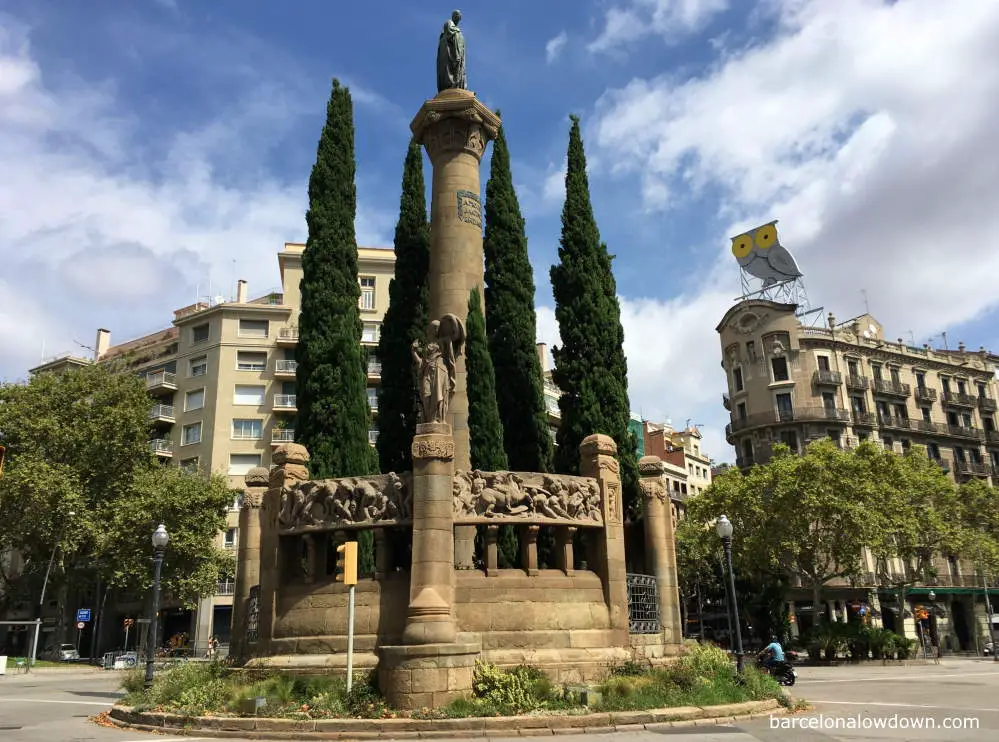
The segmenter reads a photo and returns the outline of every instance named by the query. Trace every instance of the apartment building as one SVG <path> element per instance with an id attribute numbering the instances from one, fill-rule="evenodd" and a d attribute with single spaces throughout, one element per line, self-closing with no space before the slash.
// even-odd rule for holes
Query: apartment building
<path id="1" fill-rule="evenodd" d="M 826 327 L 805 326 L 796 316 L 796 305 L 746 299 L 730 308 L 717 326 L 728 387 L 721 401 L 731 417 L 725 436 L 737 451 L 737 466 L 744 468 L 769 460 L 774 442 L 782 442 L 799 453 L 809 441 L 828 437 L 847 449 L 866 439 L 900 454 L 917 444 L 958 483 L 980 478 L 991 483 L 999 465 L 999 433 L 996 428 L 997 394 L 996 370 L 999 359 L 984 348 L 971 352 L 960 342 L 955 350 L 919 346 L 885 337 L 883 326 L 869 313 L 840 322 L 829 313 Z M 974 639 L 984 634 L 985 621 L 984 600 L 971 594 L 982 595 L 984 577 L 975 574 L 975 567 L 941 556 L 934 584 L 910 589 L 911 600 L 925 602 L 931 592 L 939 596 L 941 644 L 945 634 L 954 648 L 973 649 Z M 847 607 L 878 599 L 869 595 L 877 569 L 867 556 L 870 583 L 856 588 L 842 584 L 828 607 L 830 615 L 846 617 Z M 900 563 L 891 569 L 905 570 Z"/>
<path id="2" fill-rule="evenodd" d="M 98 362 L 120 361 L 130 370 L 143 376 L 153 400 L 150 410 L 152 451 L 162 460 L 192 470 L 217 472 L 227 475 L 234 490 L 242 489 L 244 476 L 252 467 L 270 467 L 272 450 L 282 443 L 294 441 L 296 411 L 296 357 L 303 243 L 286 243 L 277 256 L 281 288 L 251 299 L 247 282 L 239 281 L 234 301 L 203 301 L 177 310 L 169 326 L 152 334 L 113 346 L 108 330 L 98 331 L 96 354 Z M 377 440 L 377 390 L 381 368 L 374 351 L 379 338 L 380 325 L 388 303 L 388 285 L 394 274 L 395 256 L 391 249 L 360 247 L 357 254 L 361 294 L 359 303 L 363 325 L 362 343 L 368 348 L 368 400 L 374 414 L 368 442 Z M 187 632 L 196 651 L 204 649 L 213 634 L 226 643 L 231 619 L 233 581 L 221 581 L 215 596 L 204 598 L 194 612 L 176 606 L 165 609 L 164 637 Z M 225 531 L 218 536 L 218 548 L 235 549 L 238 543 L 238 501 L 234 500 Z M 87 360 L 63 357 L 33 369 L 32 374 L 51 370 Z M 118 607 L 125 612 L 134 608 L 126 603 Z"/>

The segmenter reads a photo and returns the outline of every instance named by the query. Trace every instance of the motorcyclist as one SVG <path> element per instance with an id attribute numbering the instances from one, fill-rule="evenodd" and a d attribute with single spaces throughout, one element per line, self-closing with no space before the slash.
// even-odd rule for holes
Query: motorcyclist
<path id="1" fill-rule="evenodd" d="M 763 667 L 770 669 L 779 664 L 785 662 L 784 651 L 780 643 L 775 636 L 771 636 L 771 641 L 758 655 Z"/>

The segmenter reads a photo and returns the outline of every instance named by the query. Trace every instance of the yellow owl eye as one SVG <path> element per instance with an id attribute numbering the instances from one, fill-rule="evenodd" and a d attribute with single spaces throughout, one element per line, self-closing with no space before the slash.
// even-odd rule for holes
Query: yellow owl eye
<path id="1" fill-rule="evenodd" d="M 756 246 L 760 249 L 767 249 L 776 243 L 776 230 L 773 224 L 760 227 L 755 233 L 755 240 Z"/>
<path id="2" fill-rule="evenodd" d="M 735 257 L 740 259 L 748 256 L 753 246 L 753 242 L 752 238 L 748 233 L 732 238 L 732 252 Z"/>

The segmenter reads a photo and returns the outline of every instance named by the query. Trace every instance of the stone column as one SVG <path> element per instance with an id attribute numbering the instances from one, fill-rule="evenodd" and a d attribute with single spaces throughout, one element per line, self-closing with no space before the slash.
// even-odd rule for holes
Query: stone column
<path id="1" fill-rule="evenodd" d="M 257 624 L 257 648 L 255 655 L 269 654 L 276 614 L 281 578 L 280 539 L 278 533 L 278 517 L 282 504 L 283 489 L 308 479 L 307 463 L 310 457 L 305 447 L 299 444 L 289 443 L 277 447 L 272 456 L 273 466 L 269 473 L 269 488 L 263 499 L 260 542 L 260 585 Z"/>
<path id="2" fill-rule="evenodd" d="M 261 507 L 268 487 L 269 473 L 267 469 L 262 467 L 254 467 L 244 477 L 245 486 L 239 516 L 238 546 L 233 605 L 233 618 L 230 645 L 230 654 L 237 659 L 248 658 L 246 639 L 246 622 L 250 589 L 260 584 L 260 554 L 263 511 Z"/>
<path id="3" fill-rule="evenodd" d="M 415 139 L 424 146 L 432 163 L 431 236 L 429 275 L 429 315 L 432 321 L 450 313 L 465 321 L 470 291 L 476 288 L 482 293 L 484 280 L 483 237 L 483 222 L 480 192 L 480 163 L 487 143 L 497 135 L 501 119 L 476 98 L 472 91 L 449 88 L 425 103 L 410 125 Z M 455 449 L 454 464 L 458 470 L 471 470 L 468 424 L 468 408 L 465 358 L 460 356 L 457 363 L 454 395 L 449 406 L 448 421 L 451 426 Z M 473 568 L 475 527 L 464 526 L 456 529 L 455 562 L 459 568 Z"/>
<path id="4" fill-rule="evenodd" d="M 682 644 L 682 628 L 679 606 L 679 597 L 673 516 L 665 476 L 665 466 L 658 456 L 646 456 L 639 460 L 640 486 L 643 497 L 643 520 L 645 539 L 645 550 L 647 569 L 650 565 L 656 578 L 660 624 L 666 642 L 670 644 Z"/>
<path id="5" fill-rule="evenodd" d="M 628 630 L 629 622 L 621 488 L 615 442 L 608 435 L 596 434 L 583 439 L 580 448 L 580 475 L 597 479 L 601 490 L 604 527 L 601 532 L 598 553 L 598 564 L 591 565 L 601 576 L 604 586 L 605 600 L 609 610 L 611 628 L 621 634 L 618 638 L 621 646 L 628 646 Z"/>

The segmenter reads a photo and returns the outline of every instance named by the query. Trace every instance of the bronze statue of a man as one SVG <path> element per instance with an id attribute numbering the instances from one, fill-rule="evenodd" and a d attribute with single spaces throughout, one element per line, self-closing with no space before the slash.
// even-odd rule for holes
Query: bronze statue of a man
<path id="1" fill-rule="evenodd" d="M 459 10 L 455 10 L 445 23 L 439 38 L 437 58 L 437 86 L 438 92 L 451 88 L 467 89 L 465 42 L 462 32 L 459 27 L 462 16 Z"/>

